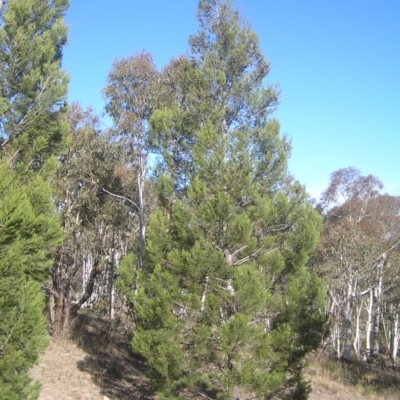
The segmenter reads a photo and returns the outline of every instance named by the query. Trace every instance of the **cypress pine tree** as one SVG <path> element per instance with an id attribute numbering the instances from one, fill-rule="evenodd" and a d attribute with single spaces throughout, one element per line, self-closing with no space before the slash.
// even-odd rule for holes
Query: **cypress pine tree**
<path id="1" fill-rule="evenodd" d="M 28 368 L 36 362 L 39 354 L 46 346 L 46 320 L 43 313 L 44 301 L 41 287 L 48 275 L 49 268 L 52 263 L 52 254 L 56 246 L 61 244 L 62 235 L 57 216 L 50 198 L 51 192 L 50 188 L 38 174 L 26 184 L 20 180 L 16 171 L 10 169 L 9 165 L 1 162 L 0 167 L 0 398 L 9 400 L 31 398 L 37 398 L 39 384 L 29 385 Z"/>
<path id="2" fill-rule="evenodd" d="M 37 398 L 39 385 L 30 385 L 27 371 L 37 360 L 39 352 L 45 348 L 46 319 L 43 314 L 44 305 L 41 285 L 47 280 L 54 250 L 62 241 L 62 234 L 51 196 L 51 189 L 46 181 L 54 172 L 56 164 L 55 156 L 63 152 L 69 125 L 64 120 L 67 77 L 60 69 L 62 48 L 66 41 L 67 28 L 63 23 L 62 18 L 68 5 L 68 0 L 9 0 L 1 7 L 0 50 L 0 399 Z M 40 169 L 40 175 L 31 171 Z"/>
<path id="3" fill-rule="evenodd" d="M 63 21 L 63 16 L 68 6 L 68 0 L 53 0 L 49 1 L 33 0 L 9 0 L 3 7 L 1 14 L 2 25 L 0 29 L 0 149 L 8 148 L 8 153 L 14 156 L 13 160 L 37 169 L 52 155 L 57 154 L 65 148 L 68 126 L 65 121 L 66 105 L 65 105 L 68 81 L 66 73 L 60 70 L 62 51 L 67 39 L 67 28 Z"/>
<path id="4" fill-rule="evenodd" d="M 266 398 L 278 394 L 294 399 L 306 399 L 309 388 L 302 378 L 302 366 L 305 355 L 319 344 L 324 324 L 322 282 L 308 272 L 305 263 L 318 238 L 320 219 L 307 201 L 303 188 L 288 176 L 285 165 L 291 145 L 279 133 L 279 123 L 270 116 L 278 100 L 278 94 L 273 87 L 263 88 L 263 79 L 268 75 L 269 67 L 260 51 L 256 34 L 240 18 L 229 2 L 201 0 L 198 14 L 201 28 L 198 34 L 190 38 L 192 58 L 175 60 L 165 71 L 165 75 L 173 72 L 176 101 L 154 112 L 151 121 L 153 132 L 153 144 L 164 157 L 158 171 L 157 183 L 159 190 L 160 206 L 151 219 L 147 234 L 146 265 L 134 304 L 138 319 L 138 326 L 132 341 L 133 349 L 145 357 L 153 375 L 153 381 L 161 398 L 170 399 L 202 395 L 222 399 Z"/>

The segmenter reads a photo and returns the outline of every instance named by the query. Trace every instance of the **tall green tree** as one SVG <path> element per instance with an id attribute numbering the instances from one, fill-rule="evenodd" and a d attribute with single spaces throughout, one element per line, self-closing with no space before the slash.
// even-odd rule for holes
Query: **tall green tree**
<path id="1" fill-rule="evenodd" d="M 68 80 L 66 74 L 60 70 L 61 65 L 62 49 L 66 42 L 67 29 L 62 20 L 68 4 L 67 0 L 42 1 L 38 0 L 10 0 L 1 4 L 0 15 L 0 233 L 0 398 L 5 399 L 37 398 L 39 385 L 30 385 L 27 371 L 37 360 L 39 352 L 45 347 L 46 320 L 43 314 L 44 308 L 42 286 L 47 280 L 55 249 L 62 243 L 62 234 L 52 198 L 51 187 L 47 181 L 55 171 L 56 158 L 65 148 L 68 126 L 64 117 L 66 110 L 65 104 Z M 31 173 L 39 169 L 41 173 Z"/>
<path id="2" fill-rule="evenodd" d="M 52 263 L 52 256 L 55 249 L 62 242 L 62 234 L 51 198 L 51 189 L 38 175 L 27 182 L 22 181 L 16 171 L 11 169 L 6 163 L 1 162 L 0 167 L 0 398 L 10 400 L 37 398 L 39 385 L 30 385 L 27 370 L 37 361 L 39 353 L 46 347 L 46 319 L 43 313 L 44 303 L 42 284 L 47 280 L 49 268 Z"/>
<path id="3" fill-rule="evenodd" d="M 148 147 L 147 143 L 148 131 L 148 121 L 161 96 L 158 83 L 159 74 L 150 55 L 145 52 L 140 54 L 116 61 L 108 77 L 107 85 L 103 91 L 105 97 L 107 101 L 106 111 L 114 120 L 115 127 L 112 131 L 114 137 L 124 149 L 127 163 L 131 164 L 136 184 L 136 197 L 135 202 L 131 201 L 134 206 L 134 213 L 138 215 L 139 223 L 138 258 L 140 268 L 144 269 L 144 259 L 146 224 L 145 216 L 146 212 L 145 200 L 146 176 L 148 168 Z"/>
<path id="4" fill-rule="evenodd" d="M 20 161 L 34 168 L 39 168 L 52 155 L 57 154 L 64 149 L 69 125 L 63 120 L 66 112 L 66 99 L 68 80 L 66 73 L 61 70 L 62 49 L 67 40 L 67 28 L 63 21 L 63 17 L 68 5 L 68 0 L 53 0 L 49 1 L 33 0 L 8 0 L 1 11 L 0 46 L 0 149 L 8 149 L 9 157 L 13 157 L 14 162 Z"/>
<path id="5" fill-rule="evenodd" d="M 300 399 L 306 398 L 309 389 L 302 377 L 303 359 L 310 350 L 317 347 L 321 339 L 325 318 L 321 312 L 324 293 L 322 282 L 307 271 L 306 261 L 318 238 L 320 219 L 307 201 L 303 188 L 288 176 L 285 166 L 291 145 L 279 133 L 279 123 L 270 116 L 278 101 L 278 91 L 272 86 L 265 88 L 262 83 L 269 71 L 269 66 L 260 50 L 256 34 L 242 21 L 230 2 L 201 0 L 198 13 L 200 32 L 190 38 L 191 57 L 176 60 L 164 70 L 165 83 L 172 76 L 174 100 L 152 113 L 151 121 L 151 142 L 163 157 L 157 175 L 160 207 L 151 218 L 147 233 L 146 266 L 135 302 L 138 324 L 132 343 L 133 349 L 144 356 L 153 375 L 153 381 L 161 398 L 170 399 L 198 396 L 225 399 L 264 399 L 277 395 Z"/>

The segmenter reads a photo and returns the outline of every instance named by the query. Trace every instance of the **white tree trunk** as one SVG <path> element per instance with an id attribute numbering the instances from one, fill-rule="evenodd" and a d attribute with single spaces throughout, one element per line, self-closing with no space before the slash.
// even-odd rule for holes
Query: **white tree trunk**
<path id="1" fill-rule="evenodd" d="M 146 166 L 145 157 L 141 154 L 140 158 L 137 181 L 138 185 L 138 197 L 139 219 L 139 266 L 143 271 L 145 267 L 144 263 L 145 243 L 145 233 L 146 229 L 145 220 L 145 198 L 144 200 L 145 192 L 145 184 Z"/>
<path id="2" fill-rule="evenodd" d="M 116 294 L 114 278 L 114 274 L 118 271 L 119 267 L 119 263 L 122 256 L 122 252 L 118 249 L 114 249 L 113 254 L 112 261 L 112 265 L 110 275 L 109 299 L 109 316 L 110 320 L 114 319 L 115 311 L 115 300 Z"/>
<path id="3" fill-rule="evenodd" d="M 108 304 L 108 312 L 109 320 L 113 320 L 114 318 L 114 310 L 115 294 L 114 277 L 115 269 L 114 271 L 115 263 L 115 248 L 113 247 L 108 277 L 109 282 L 108 283 L 108 288 L 109 292 L 108 295 L 109 299 Z"/>
<path id="4" fill-rule="evenodd" d="M 340 332 L 340 328 L 337 324 L 336 332 L 337 346 L 336 350 L 338 359 L 341 357 L 341 347 Z"/>
<path id="5" fill-rule="evenodd" d="M 80 298 L 84 295 L 86 287 L 90 277 L 93 266 L 93 260 L 92 256 L 90 252 L 88 252 L 84 258 L 83 260 L 82 273 L 82 285 Z"/>
<path id="6" fill-rule="evenodd" d="M 380 347 L 379 342 L 380 330 L 381 312 L 380 299 L 382 288 L 382 278 L 380 278 L 378 286 L 373 289 L 374 305 L 373 331 L 373 351 L 376 357 L 379 353 Z"/>
<path id="7" fill-rule="evenodd" d="M 361 346 L 360 333 L 360 318 L 362 307 L 362 301 L 361 304 L 357 309 L 356 325 L 355 338 L 353 344 L 354 349 L 358 360 L 359 359 L 360 359 Z"/>
<path id="8" fill-rule="evenodd" d="M 370 290 L 370 297 L 367 309 L 366 333 L 366 345 L 365 356 L 365 360 L 369 359 L 369 358 L 371 354 L 371 341 L 372 321 L 373 302 L 374 300 L 372 287 Z"/>
<path id="9" fill-rule="evenodd" d="M 345 343 L 343 353 L 343 359 L 347 361 L 351 361 L 352 336 L 352 322 L 353 300 L 353 294 L 352 281 L 348 285 L 348 292 L 346 301 L 345 318 Z"/>
<path id="10" fill-rule="evenodd" d="M 395 306 L 391 305 L 392 310 L 391 315 L 391 328 L 390 347 L 390 351 L 392 360 L 395 361 L 397 360 L 398 347 L 399 341 L 399 317 L 398 312 L 393 310 Z"/>
<path id="11" fill-rule="evenodd" d="M 380 298 L 382 293 L 383 271 L 384 266 L 386 261 L 387 255 L 388 254 L 384 253 L 377 264 L 377 280 L 378 284 L 373 291 L 374 301 L 374 305 L 373 334 L 374 332 L 373 341 L 373 351 L 376 356 L 379 354 L 379 333 L 381 317 L 382 309 L 381 311 Z"/>
<path id="12" fill-rule="evenodd" d="M 205 304 L 207 293 L 209 280 L 209 276 L 206 276 L 205 281 L 204 287 L 201 300 L 201 312 L 204 312 L 205 310 Z"/>

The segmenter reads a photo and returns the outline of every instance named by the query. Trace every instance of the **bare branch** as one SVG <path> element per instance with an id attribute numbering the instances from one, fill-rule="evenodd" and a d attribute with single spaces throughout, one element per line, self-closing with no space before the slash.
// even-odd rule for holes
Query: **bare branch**
<path id="1" fill-rule="evenodd" d="M 384 257 L 391 251 L 400 244 L 400 238 L 398 241 L 387 250 L 386 250 L 377 257 L 373 262 L 373 264 L 379 260 L 380 258 Z"/>
<path id="2" fill-rule="evenodd" d="M 101 188 L 104 192 L 114 197 L 121 199 L 130 203 L 131 204 L 139 211 L 139 208 L 136 203 L 131 200 L 132 199 L 127 198 L 124 196 L 118 195 L 113 193 L 109 191 L 104 188 Z"/>
<path id="3" fill-rule="evenodd" d="M 248 247 L 246 244 L 245 246 L 243 246 L 237 250 L 235 251 L 231 254 L 233 258 L 236 254 L 237 254 L 239 253 Z"/>
<path id="4" fill-rule="evenodd" d="M 252 258 L 254 257 L 261 252 L 261 249 L 258 250 L 250 255 L 239 260 L 232 265 L 237 266 L 242 264 L 248 261 Z"/>
<path id="5" fill-rule="evenodd" d="M 19 150 L 15 150 L 17 151 L 12 155 L 8 161 L 10 164 L 12 161 L 17 155 L 20 151 L 20 149 L 17 149 Z"/>

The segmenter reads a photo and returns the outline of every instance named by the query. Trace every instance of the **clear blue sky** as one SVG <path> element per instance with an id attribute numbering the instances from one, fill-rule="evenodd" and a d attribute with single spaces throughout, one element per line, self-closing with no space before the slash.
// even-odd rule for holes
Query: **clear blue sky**
<path id="1" fill-rule="evenodd" d="M 292 139 L 293 149 L 288 168 L 311 194 L 316 196 L 327 186 L 331 172 L 340 168 L 355 166 L 364 174 L 374 174 L 383 181 L 386 191 L 394 195 L 400 194 L 400 0 L 236 0 L 234 3 L 259 36 L 261 48 L 273 67 L 268 81 L 280 84 L 282 91 L 281 104 L 276 114 L 281 123 L 282 133 L 287 133 Z M 100 112 L 105 105 L 100 91 L 105 85 L 107 75 L 114 60 L 145 50 L 153 54 L 157 66 L 162 67 L 173 57 L 186 52 L 188 35 L 197 32 L 196 12 L 198 0 L 150 0 L 146 1 L 120 0 L 107 1 L 89 0 L 70 0 L 71 4 L 66 20 L 70 27 L 69 44 L 64 53 L 63 66 L 71 76 L 69 96 L 70 101 L 79 100 L 84 106 L 91 105 Z"/>

